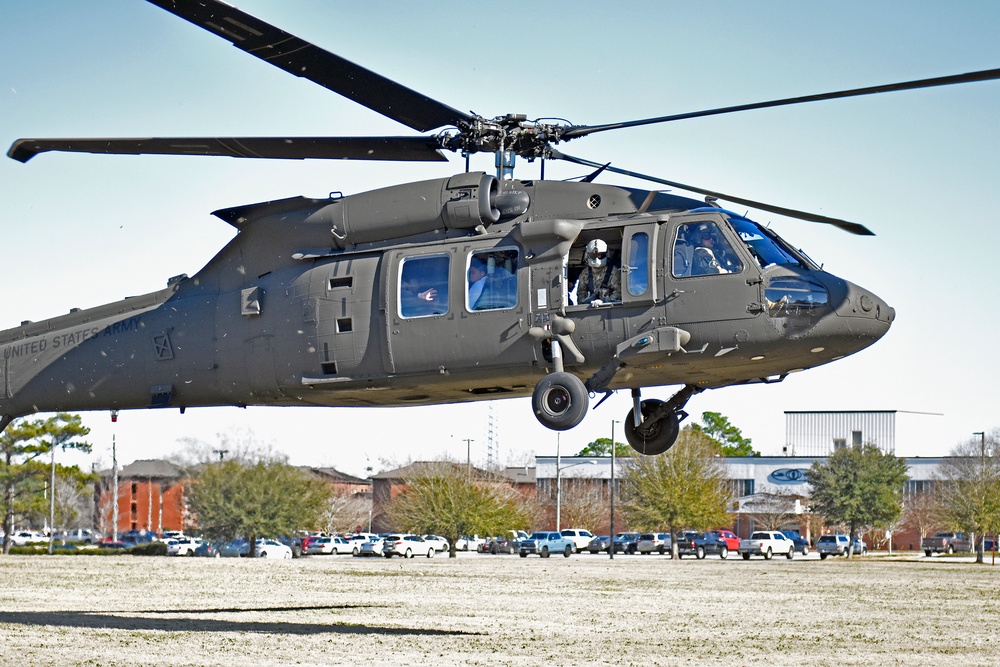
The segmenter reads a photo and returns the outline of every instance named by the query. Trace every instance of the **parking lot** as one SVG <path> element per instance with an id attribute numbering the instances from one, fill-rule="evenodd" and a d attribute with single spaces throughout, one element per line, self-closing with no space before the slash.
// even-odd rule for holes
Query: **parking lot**
<path id="1" fill-rule="evenodd" d="M 659 556 L 578 556 L 545 559 L 463 553 L 456 559 L 394 559 L 335 556 L 288 560 L 131 557 L 10 556 L 0 559 L 0 636 L 4 653 L 22 664 L 185 665 L 279 664 L 572 665 L 608 660 L 619 665 L 756 664 L 926 664 L 929 656 L 944 655 L 957 664 L 981 664 L 999 647 L 992 627 L 1000 613 L 997 597 L 1000 569 L 941 558 L 870 556 L 864 559 L 722 560 L 715 558 L 674 562 Z"/>

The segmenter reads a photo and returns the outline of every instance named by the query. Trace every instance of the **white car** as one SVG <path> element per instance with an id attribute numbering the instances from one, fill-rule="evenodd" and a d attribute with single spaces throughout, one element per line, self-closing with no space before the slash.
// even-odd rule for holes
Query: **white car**
<path id="1" fill-rule="evenodd" d="M 166 542 L 168 556 L 193 556 L 195 551 L 202 541 L 200 538 L 184 537 L 172 539 Z"/>
<path id="2" fill-rule="evenodd" d="M 595 536 L 588 530 L 576 528 L 569 529 L 563 529 L 559 532 L 574 544 L 574 551 L 578 553 L 587 548 Z"/>
<path id="3" fill-rule="evenodd" d="M 356 556 L 360 555 L 362 547 L 365 542 L 382 540 L 379 535 L 371 533 L 359 533 L 348 536 L 346 539 L 351 546 L 351 551 L 352 555 Z"/>
<path id="4" fill-rule="evenodd" d="M 353 550 L 353 545 L 342 537 L 338 536 L 325 537 L 315 538 L 310 541 L 306 550 L 307 554 L 350 554 Z"/>
<path id="5" fill-rule="evenodd" d="M 781 532 L 777 531 L 756 531 L 747 539 L 741 539 L 738 551 L 744 560 L 749 560 L 752 555 L 761 555 L 767 560 L 771 559 L 774 554 L 783 554 L 789 559 L 793 559 L 795 550 L 793 541 Z"/>
<path id="6" fill-rule="evenodd" d="M 255 549 L 255 555 L 260 558 L 277 559 L 292 559 L 292 552 L 291 548 L 275 540 L 269 539 L 260 539 L 256 542 Z"/>
<path id="7" fill-rule="evenodd" d="M 356 556 L 379 556 L 383 555 L 383 545 L 384 541 L 381 537 L 377 537 L 364 542 L 357 553 L 351 552 Z"/>
<path id="8" fill-rule="evenodd" d="M 476 551 L 483 542 L 486 540 L 477 535 L 467 536 L 469 535 L 463 535 L 457 541 L 456 539 L 455 547 L 457 551 Z"/>
<path id="9" fill-rule="evenodd" d="M 433 543 L 426 541 L 421 536 L 410 534 L 394 534 L 386 537 L 383 543 L 382 553 L 386 558 L 390 558 L 394 555 L 398 555 L 406 558 L 412 558 L 419 555 L 431 558 L 435 555 L 436 551 Z"/>
<path id="10" fill-rule="evenodd" d="M 29 544 L 37 544 L 46 543 L 50 540 L 47 536 L 40 532 L 36 531 L 19 531 L 11 534 L 11 541 L 14 546 L 25 546 Z"/>
<path id="11" fill-rule="evenodd" d="M 435 535 L 424 535 L 423 539 L 433 545 L 436 551 L 443 552 L 450 550 L 450 543 L 446 538 Z"/>

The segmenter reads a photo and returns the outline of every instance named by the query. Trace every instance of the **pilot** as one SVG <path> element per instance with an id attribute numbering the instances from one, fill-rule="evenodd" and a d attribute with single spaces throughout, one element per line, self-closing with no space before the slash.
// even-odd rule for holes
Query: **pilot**
<path id="1" fill-rule="evenodd" d="M 616 302 L 621 300 L 621 277 L 617 259 L 608 249 L 607 243 L 600 239 L 594 239 L 587 244 L 584 254 L 584 258 L 586 266 L 580 276 L 576 291 L 577 304 L 589 304 L 593 306 L 601 305 L 606 302 Z"/>
<path id="2" fill-rule="evenodd" d="M 696 244 L 691 262 L 691 275 L 700 275 L 724 273 L 731 273 L 731 261 L 727 256 L 724 243 L 720 243 L 717 237 L 717 231 L 713 229 L 711 225 L 702 225 L 696 230 L 694 239 Z"/>

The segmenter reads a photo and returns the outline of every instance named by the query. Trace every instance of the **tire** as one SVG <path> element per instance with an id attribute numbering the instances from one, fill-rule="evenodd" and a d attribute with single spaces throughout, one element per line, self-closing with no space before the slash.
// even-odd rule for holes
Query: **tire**
<path id="1" fill-rule="evenodd" d="M 391 553 L 385 553 L 384 556 L 387 559 L 391 559 L 392 555 Z"/>
<path id="2" fill-rule="evenodd" d="M 568 546 L 564 548 L 564 550 L 563 554 L 565 558 L 569 558 L 572 552 L 573 552 L 572 547 Z"/>
<path id="3" fill-rule="evenodd" d="M 951 555 L 954 553 L 954 546 L 949 544 L 946 550 L 946 554 Z"/>
<path id="4" fill-rule="evenodd" d="M 408 559 L 413 558 L 413 553 L 411 549 L 407 548 L 403 557 Z"/>
<path id="5" fill-rule="evenodd" d="M 433 558 L 436 552 L 436 551 L 433 547 L 428 550 L 426 557 L 429 558 Z"/>
<path id="6" fill-rule="evenodd" d="M 360 551 L 358 547 L 354 547 L 352 551 L 352 556 L 356 556 L 355 557 L 360 555 Z"/>
<path id="7" fill-rule="evenodd" d="M 769 546 L 766 551 L 765 551 L 763 555 L 765 560 L 770 560 L 773 556 L 772 550 Z"/>
<path id="8" fill-rule="evenodd" d="M 795 552 L 794 548 L 790 548 L 786 554 L 786 558 L 789 560 L 793 559 L 794 557 Z"/>
<path id="9" fill-rule="evenodd" d="M 728 558 L 728 554 L 729 552 L 727 547 L 726 546 L 722 546 L 719 553 L 720 559 L 724 560 Z"/>
<path id="10" fill-rule="evenodd" d="M 589 397 L 588 392 L 582 380 L 574 375 L 564 372 L 555 372 L 546 376 L 536 385 L 532 395 L 532 405 L 535 416 L 542 425 L 552 430 L 561 431 L 570 429 L 578 425 L 586 415 L 589 405 Z"/>
<path id="11" fill-rule="evenodd" d="M 527 557 L 527 553 L 522 551 L 522 552 L 518 553 L 521 558 L 525 558 Z"/>
<path id="12" fill-rule="evenodd" d="M 828 554 L 826 553 L 820 553 L 819 555 L 821 560 L 825 560 L 827 558 Z"/>
<path id="13" fill-rule="evenodd" d="M 925 557 L 931 557 L 933 552 L 930 550 L 925 550 Z"/>
<path id="14" fill-rule="evenodd" d="M 706 553 L 704 547 L 699 546 L 696 550 L 696 559 L 700 560 L 705 558 Z"/>
<path id="15" fill-rule="evenodd" d="M 750 560 L 750 554 L 748 553 L 743 553 L 741 557 L 745 560 Z"/>
<path id="16" fill-rule="evenodd" d="M 626 440 L 633 449 L 643 455 L 651 456 L 664 453 L 674 444 L 678 436 L 680 428 L 680 416 L 676 413 L 654 422 L 645 422 L 639 429 L 635 428 L 634 407 L 626 418 L 624 427 Z M 640 408 L 642 416 L 651 414 L 662 405 L 663 401 L 655 399 L 641 401 Z"/>
<path id="17" fill-rule="evenodd" d="M 803 546 L 803 547 L 801 551 L 802 556 L 808 556 L 810 550 L 808 546 Z"/>
<path id="18" fill-rule="evenodd" d="M 549 558 L 550 554 L 548 548 L 549 547 L 543 546 L 539 554 L 541 558 Z"/>
<path id="19" fill-rule="evenodd" d="M 658 552 L 661 556 L 664 555 L 665 551 L 664 547 L 662 546 L 661 545 L 658 549 Z"/>

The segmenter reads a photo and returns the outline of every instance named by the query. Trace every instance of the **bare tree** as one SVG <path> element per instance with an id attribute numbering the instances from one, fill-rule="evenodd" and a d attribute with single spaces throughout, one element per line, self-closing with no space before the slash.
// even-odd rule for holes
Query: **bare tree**
<path id="1" fill-rule="evenodd" d="M 905 497 L 903 503 L 903 518 L 906 526 L 916 531 L 920 539 L 944 527 L 946 518 L 945 511 L 938 493 L 934 492 L 921 492 Z"/>
<path id="2" fill-rule="evenodd" d="M 608 503 L 603 495 L 601 486 L 586 478 L 562 480 L 564 485 L 561 494 L 561 523 L 563 527 L 581 527 L 589 529 L 607 523 L 608 517 Z"/>
<path id="3" fill-rule="evenodd" d="M 961 444 L 952 450 L 951 455 L 942 465 L 941 472 L 944 478 L 944 483 L 941 488 L 942 503 L 945 508 L 950 524 L 959 529 L 977 536 L 976 551 L 976 562 L 982 564 L 985 534 L 1000 531 L 1000 456 L 992 456 L 1000 437 L 1000 430 L 995 429 L 988 436 L 984 433 L 979 437 Z"/>
<path id="4" fill-rule="evenodd" d="M 359 526 L 367 526 L 371 509 L 371 497 L 366 494 L 335 494 L 331 498 L 321 518 L 322 526 L 326 533 L 346 533 L 355 532 Z"/>

